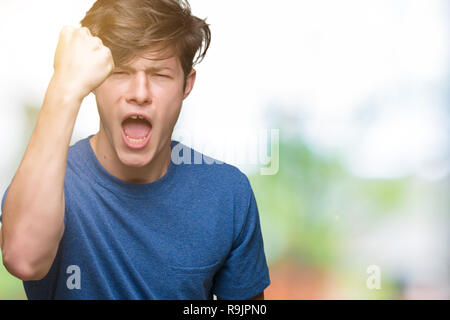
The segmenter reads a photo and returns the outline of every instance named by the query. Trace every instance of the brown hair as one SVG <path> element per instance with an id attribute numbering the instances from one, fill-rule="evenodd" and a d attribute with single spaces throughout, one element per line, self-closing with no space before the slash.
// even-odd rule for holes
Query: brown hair
<path id="1" fill-rule="evenodd" d="M 97 0 L 81 22 L 82 27 L 87 27 L 93 36 L 98 36 L 111 51 L 116 65 L 126 64 L 144 50 L 149 50 L 153 52 L 160 52 L 168 49 L 169 55 L 160 58 L 157 60 L 169 58 L 174 55 L 178 57 L 184 72 L 184 81 L 194 65 L 202 61 L 210 45 L 211 35 L 208 23 L 192 15 L 190 5 L 187 0 Z M 193 61 L 198 50 L 198 57 Z"/>

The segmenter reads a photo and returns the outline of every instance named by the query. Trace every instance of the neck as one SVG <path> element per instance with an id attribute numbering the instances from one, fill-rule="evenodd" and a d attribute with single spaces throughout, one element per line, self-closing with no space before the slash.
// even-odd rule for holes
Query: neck
<path id="1" fill-rule="evenodd" d="M 117 178 L 128 183 L 143 184 L 154 182 L 162 177 L 167 171 L 170 165 L 171 153 L 171 140 L 169 139 L 165 142 L 160 151 L 157 148 L 154 152 L 154 157 L 147 165 L 140 167 L 133 167 L 123 164 L 117 155 L 113 146 L 105 134 L 103 134 L 101 130 L 91 138 L 90 143 L 92 148 L 99 162 L 106 171 Z"/>

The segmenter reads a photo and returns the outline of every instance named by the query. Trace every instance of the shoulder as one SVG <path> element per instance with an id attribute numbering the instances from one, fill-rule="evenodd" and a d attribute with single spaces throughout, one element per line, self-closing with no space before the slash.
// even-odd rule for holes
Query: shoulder
<path id="1" fill-rule="evenodd" d="M 91 137 L 86 137 L 86 138 L 79 140 L 72 145 L 68 147 L 67 164 L 67 169 L 71 171 L 85 171 L 84 167 L 89 157 L 89 138 Z"/>
<path id="2" fill-rule="evenodd" d="M 85 190 L 89 186 L 95 186 L 92 182 L 95 177 L 92 170 L 89 167 L 90 158 L 89 151 L 89 142 L 88 138 L 86 138 L 78 141 L 69 147 L 68 151 L 64 184 L 66 200 L 70 199 L 72 195 L 80 192 L 80 190 Z"/>
<path id="3" fill-rule="evenodd" d="M 194 180 L 204 186 L 213 187 L 216 191 L 230 193 L 236 196 L 248 195 L 251 190 L 251 188 L 249 180 L 245 173 L 241 171 L 238 167 L 207 155 L 191 147 L 179 142 L 175 142 L 172 151 L 172 161 L 183 168 L 183 173 L 189 176 Z"/>
<path id="4" fill-rule="evenodd" d="M 82 139 L 69 146 L 68 151 L 68 159 L 72 159 L 77 156 L 78 156 L 87 152 L 87 147 L 89 143 L 89 137 Z"/>

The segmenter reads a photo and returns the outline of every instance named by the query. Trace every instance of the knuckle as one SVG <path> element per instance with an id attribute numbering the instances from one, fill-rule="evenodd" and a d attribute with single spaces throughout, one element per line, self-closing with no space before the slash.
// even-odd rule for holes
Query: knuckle
<path id="1" fill-rule="evenodd" d="M 62 31 L 72 31 L 74 28 L 73 27 L 69 25 L 66 25 L 62 27 Z"/>
<path id="2" fill-rule="evenodd" d="M 108 47 L 104 46 L 103 45 L 102 51 L 103 49 L 103 53 L 106 58 L 111 58 L 112 56 L 111 50 Z"/>
<path id="3" fill-rule="evenodd" d="M 114 68 L 114 64 L 113 63 L 109 63 L 108 66 L 108 71 L 111 72 Z"/>
<path id="4" fill-rule="evenodd" d="M 70 33 L 74 30 L 74 28 L 70 26 L 63 26 L 60 32 L 61 37 L 62 36 L 66 35 Z"/>
<path id="5" fill-rule="evenodd" d="M 77 28 L 77 33 L 80 35 L 86 36 L 90 36 L 91 35 L 89 29 L 86 27 L 82 27 L 78 29 Z"/>
<path id="6" fill-rule="evenodd" d="M 97 37 L 93 37 L 94 41 L 97 45 L 103 45 L 103 43 L 101 39 Z"/>

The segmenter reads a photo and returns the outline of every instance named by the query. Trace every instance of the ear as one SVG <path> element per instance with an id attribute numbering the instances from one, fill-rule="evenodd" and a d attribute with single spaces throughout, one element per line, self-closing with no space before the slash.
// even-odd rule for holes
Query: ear
<path id="1" fill-rule="evenodd" d="M 196 76 L 196 71 L 193 67 L 191 71 L 189 74 L 186 79 L 186 85 L 184 91 L 183 100 L 189 95 L 193 88 L 195 82 Z"/>

